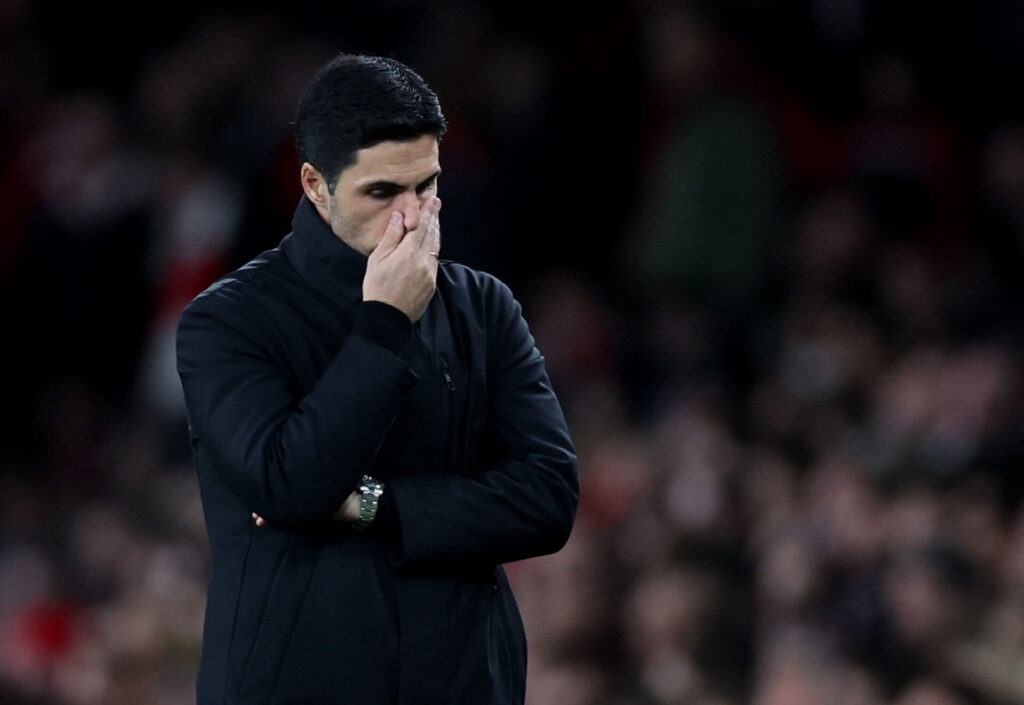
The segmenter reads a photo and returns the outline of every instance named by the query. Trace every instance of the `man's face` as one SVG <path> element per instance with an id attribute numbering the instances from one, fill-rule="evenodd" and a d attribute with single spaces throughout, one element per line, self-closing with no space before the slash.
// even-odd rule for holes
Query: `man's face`
<path id="1" fill-rule="evenodd" d="M 356 162 L 341 172 L 334 191 L 327 201 L 327 218 L 333 232 L 352 248 L 368 256 L 376 247 L 383 235 L 392 211 L 402 212 L 406 233 L 418 226 L 421 206 L 437 192 L 437 180 L 440 173 L 438 139 L 429 134 L 410 141 L 386 141 L 358 151 Z"/>

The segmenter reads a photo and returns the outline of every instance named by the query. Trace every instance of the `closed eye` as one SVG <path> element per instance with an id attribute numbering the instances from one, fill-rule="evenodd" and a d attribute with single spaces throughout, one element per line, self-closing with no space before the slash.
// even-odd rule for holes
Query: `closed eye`
<path id="1" fill-rule="evenodd" d="M 439 173 L 435 173 L 430 177 L 416 186 L 416 191 L 418 195 L 422 195 L 423 193 L 436 185 Z"/>
<path id="2" fill-rule="evenodd" d="M 392 198 L 399 193 L 402 189 L 396 185 L 394 186 L 377 186 L 367 189 L 366 194 L 373 198 L 380 200 L 386 200 Z"/>
<path id="3" fill-rule="evenodd" d="M 379 200 L 387 200 L 393 198 L 406 190 L 407 187 L 397 183 L 382 180 L 372 182 L 361 187 L 362 192 L 372 198 Z M 439 170 L 425 179 L 415 186 L 415 191 L 417 195 L 421 195 L 436 185 L 440 172 Z"/>

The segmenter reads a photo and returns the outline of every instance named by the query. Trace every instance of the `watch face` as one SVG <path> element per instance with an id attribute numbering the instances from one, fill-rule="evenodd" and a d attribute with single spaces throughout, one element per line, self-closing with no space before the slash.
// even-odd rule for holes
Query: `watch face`
<path id="1" fill-rule="evenodd" d="M 382 483 L 368 475 L 363 475 L 359 489 L 360 493 L 366 495 L 371 495 L 374 497 L 378 497 L 382 494 L 384 487 Z"/>

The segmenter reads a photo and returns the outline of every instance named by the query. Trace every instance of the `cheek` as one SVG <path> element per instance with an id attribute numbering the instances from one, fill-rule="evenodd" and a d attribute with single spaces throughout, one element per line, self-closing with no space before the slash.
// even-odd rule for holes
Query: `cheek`
<path id="1" fill-rule="evenodd" d="M 382 239 L 389 220 L 390 211 L 380 214 L 375 214 L 361 219 L 356 227 L 357 233 L 355 237 L 359 241 L 366 247 L 372 250 Z"/>
<path id="2" fill-rule="evenodd" d="M 390 218 L 391 210 L 384 210 L 379 213 L 374 214 L 372 217 L 367 219 L 364 228 L 368 233 L 374 237 L 378 238 L 382 237 L 387 227 Z"/>
<path id="3" fill-rule="evenodd" d="M 383 229 L 387 221 L 387 214 L 383 214 L 376 209 L 348 207 L 349 208 L 336 207 L 335 212 L 340 222 L 344 223 L 347 230 L 362 237 L 372 236 L 383 233 Z"/>

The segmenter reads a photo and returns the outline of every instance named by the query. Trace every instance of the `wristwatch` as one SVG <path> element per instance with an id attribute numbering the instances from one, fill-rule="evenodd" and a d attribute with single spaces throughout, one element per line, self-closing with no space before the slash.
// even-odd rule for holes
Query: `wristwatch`
<path id="1" fill-rule="evenodd" d="M 365 529 L 371 525 L 377 513 L 380 498 L 384 490 L 384 483 L 368 475 L 363 475 L 359 489 L 360 493 L 360 510 L 359 517 L 352 526 L 357 529 Z"/>

